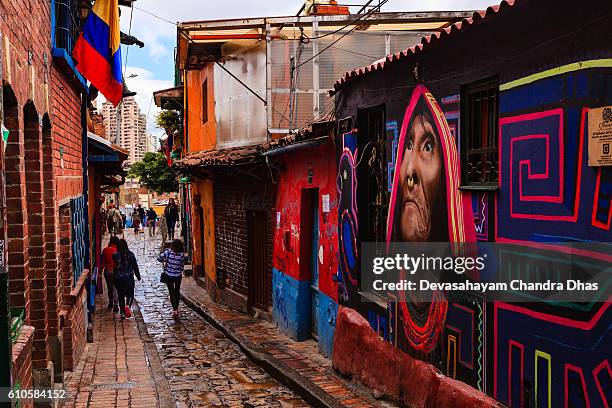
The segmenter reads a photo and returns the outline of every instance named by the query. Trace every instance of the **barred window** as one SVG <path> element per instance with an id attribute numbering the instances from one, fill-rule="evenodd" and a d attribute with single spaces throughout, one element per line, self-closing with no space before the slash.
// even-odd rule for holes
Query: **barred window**
<path id="1" fill-rule="evenodd" d="M 461 87 L 461 124 L 460 143 L 462 170 L 462 187 L 487 187 L 496 188 L 498 184 L 498 134 L 497 130 L 498 124 L 499 83 L 497 78 L 478 81 Z"/>

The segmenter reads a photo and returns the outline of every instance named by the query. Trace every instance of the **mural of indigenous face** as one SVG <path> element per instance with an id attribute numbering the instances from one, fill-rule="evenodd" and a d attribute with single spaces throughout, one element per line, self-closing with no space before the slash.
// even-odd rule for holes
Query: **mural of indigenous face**
<path id="1" fill-rule="evenodd" d="M 456 145 L 442 111 L 435 99 L 424 86 L 418 85 L 413 92 L 412 97 L 404 117 L 400 134 L 394 179 L 392 187 L 387 228 L 387 242 L 475 242 L 475 232 L 469 195 L 459 191 L 459 158 Z"/>
<path id="2" fill-rule="evenodd" d="M 448 234 L 445 222 L 439 222 L 446 219 L 446 213 L 442 156 L 440 140 L 433 118 L 422 101 L 419 101 L 415 112 L 411 118 L 407 133 L 405 136 L 403 157 L 399 167 L 398 196 L 396 207 L 396 221 L 400 224 L 395 226 L 400 241 L 420 242 L 427 241 L 445 241 Z"/>
<path id="3" fill-rule="evenodd" d="M 398 147 L 387 225 L 387 244 L 394 242 L 476 242 L 471 206 L 471 197 L 459 191 L 459 159 L 455 142 L 442 111 L 435 99 L 424 86 L 419 85 L 414 90 L 403 120 Z M 402 290 L 398 297 L 405 338 L 413 349 L 429 352 L 435 349 L 446 318 L 448 303 L 441 292 L 436 293 L 432 302 L 420 302 L 417 294 L 409 299 Z"/>

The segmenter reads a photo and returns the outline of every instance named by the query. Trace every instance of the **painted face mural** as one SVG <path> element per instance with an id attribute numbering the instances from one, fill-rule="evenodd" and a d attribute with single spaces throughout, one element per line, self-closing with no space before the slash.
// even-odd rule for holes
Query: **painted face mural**
<path id="1" fill-rule="evenodd" d="M 475 230 L 472 216 L 471 199 L 468 195 L 459 191 L 459 160 L 456 145 L 442 111 L 435 99 L 424 86 L 419 85 L 414 90 L 403 120 L 398 146 L 398 150 L 391 195 L 387 228 L 387 243 L 398 242 L 475 242 Z M 434 349 L 445 321 L 448 305 L 442 293 L 438 293 L 433 302 L 423 303 L 417 298 L 407 298 L 403 291 L 398 293 L 405 337 L 413 348 L 426 352 Z"/>

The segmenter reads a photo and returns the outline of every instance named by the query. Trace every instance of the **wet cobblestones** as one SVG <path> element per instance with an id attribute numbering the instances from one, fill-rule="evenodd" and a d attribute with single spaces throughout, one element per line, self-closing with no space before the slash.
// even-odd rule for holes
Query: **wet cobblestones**
<path id="1" fill-rule="evenodd" d="M 172 317 L 172 311 L 166 287 L 158 281 L 162 270 L 160 263 L 156 259 L 160 244 L 158 238 L 137 237 L 130 234 L 125 234 L 131 249 L 137 256 L 143 280 L 136 284 L 136 298 L 149 334 L 157 349 L 163 369 L 178 407 L 309 407 L 306 403 L 290 390 L 275 380 L 248 359 L 236 345 L 194 312 L 181 303 L 181 313 L 178 319 Z"/>

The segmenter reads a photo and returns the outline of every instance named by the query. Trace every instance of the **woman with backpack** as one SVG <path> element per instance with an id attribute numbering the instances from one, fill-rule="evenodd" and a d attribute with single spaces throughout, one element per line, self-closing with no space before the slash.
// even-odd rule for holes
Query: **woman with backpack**
<path id="1" fill-rule="evenodd" d="M 117 251 L 113 256 L 113 260 L 115 264 L 114 278 L 119 300 L 119 308 L 122 319 L 131 317 L 131 307 L 134 296 L 134 285 L 135 287 L 134 274 L 140 282 L 141 278 L 135 254 L 129 250 L 127 243 L 124 239 L 120 239 L 118 244 Z"/>
<path id="2" fill-rule="evenodd" d="M 180 299 L 180 288 L 184 266 L 185 257 L 183 244 L 181 240 L 175 239 L 172 243 L 171 248 L 164 251 L 159 255 L 158 260 L 164 264 L 164 271 L 161 276 L 161 282 L 167 284 L 173 311 L 173 317 L 178 317 L 178 310 Z"/>

